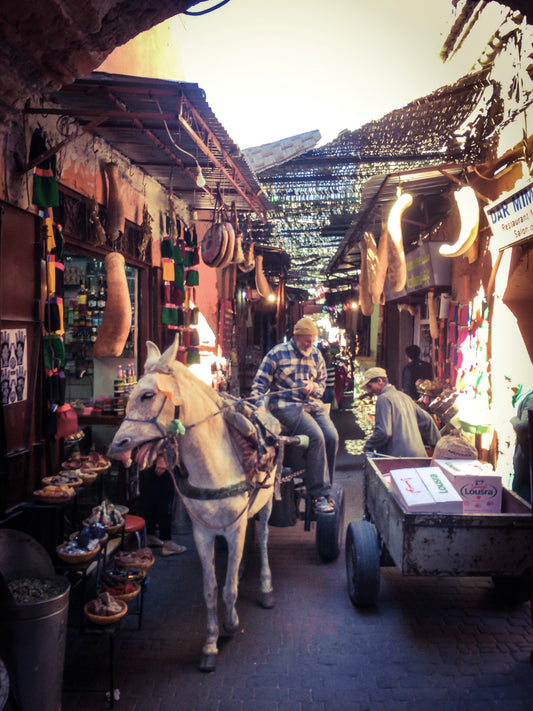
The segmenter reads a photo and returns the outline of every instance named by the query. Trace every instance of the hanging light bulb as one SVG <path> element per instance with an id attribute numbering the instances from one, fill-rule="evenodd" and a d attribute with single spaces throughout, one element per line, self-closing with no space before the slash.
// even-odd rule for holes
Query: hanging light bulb
<path id="1" fill-rule="evenodd" d="M 201 188 L 205 187 L 206 183 L 205 177 L 204 177 L 202 172 L 201 167 L 198 163 L 197 165 L 197 172 L 196 183 L 199 188 Z"/>

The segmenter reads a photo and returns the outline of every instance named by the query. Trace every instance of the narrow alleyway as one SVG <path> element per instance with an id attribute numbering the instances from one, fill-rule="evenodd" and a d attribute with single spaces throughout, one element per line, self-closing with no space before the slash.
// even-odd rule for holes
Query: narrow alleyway
<path id="1" fill-rule="evenodd" d="M 483 578 L 404 578 L 394 568 L 382 569 L 382 584 L 377 607 L 357 611 L 347 596 L 344 554 L 331 564 L 321 563 L 315 548 L 314 531 L 306 533 L 301 522 L 293 528 L 271 528 L 270 553 L 276 596 L 276 608 L 264 611 L 258 604 L 258 557 L 252 550 L 240 587 L 240 630 L 232 639 L 222 638 L 216 673 L 204 675 L 197 670 L 205 623 L 200 566 L 191 534 L 176 537 L 189 548 L 184 555 L 156 560 L 146 589 L 143 628 L 138 632 L 134 616 L 125 618 L 117 640 L 116 683 L 121 695 L 114 708 L 129 711 L 392 711 L 432 711 L 437 704 L 440 711 L 531 711 L 533 700 L 533 671 L 529 658 L 533 643 L 529 603 L 513 608 L 504 606 L 494 593 L 491 580 Z M 333 414 L 342 439 L 337 476 L 346 493 L 346 523 L 362 514 L 362 455 L 348 453 L 359 434 L 350 408 Z M 108 650 L 104 639 L 84 638 L 68 645 L 65 686 L 70 688 L 106 687 Z M 99 711 L 108 707 L 104 693 L 64 693 L 63 711 Z"/>

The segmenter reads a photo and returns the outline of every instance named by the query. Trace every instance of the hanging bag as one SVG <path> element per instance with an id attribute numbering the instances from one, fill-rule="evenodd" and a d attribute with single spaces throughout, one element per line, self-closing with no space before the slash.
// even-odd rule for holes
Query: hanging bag
<path id="1" fill-rule="evenodd" d="M 55 436 L 56 439 L 60 439 L 75 434 L 78 430 L 78 418 L 76 413 L 69 403 L 57 407 L 56 411 L 57 421 L 57 430 Z"/>

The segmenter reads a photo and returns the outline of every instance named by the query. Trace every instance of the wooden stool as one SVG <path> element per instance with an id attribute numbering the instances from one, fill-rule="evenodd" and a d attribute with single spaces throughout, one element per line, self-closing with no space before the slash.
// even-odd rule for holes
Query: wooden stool
<path id="1" fill-rule="evenodd" d="M 128 534 L 135 534 L 137 540 L 138 548 L 146 547 L 147 543 L 146 530 L 146 524 L 144 518 L 136 515 L 126 514 L 124 517 L 125 523 L 123 529 L 123 548 L 125 539 Z"/>

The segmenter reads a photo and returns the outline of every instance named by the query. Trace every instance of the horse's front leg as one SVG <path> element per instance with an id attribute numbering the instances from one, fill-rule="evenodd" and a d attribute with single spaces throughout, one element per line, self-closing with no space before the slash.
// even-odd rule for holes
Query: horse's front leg
<path id="1" fill-rule="evenodd" d="M 260 578 L 261 594 L 260 603 L 263 608 L 271 609 L 275 604 L 275 598 L 273 588 L 271 571 L 269 563 L 268 546 L 268 541 L 269 533 L 268 522 L 271 514 L 273 502 L 271 497 L 267 503 L 260 511 L 258 518 L 258 540 L 260 552 L 261 568 Z"/>
<path id="2" fill-rule="evenodd" d="M 203 576 L 203 591 L 207 614 L 207 627 L 206 636 L 199 665 L 199 670 L 209 672 L 216 670 L 216 659 L 218 651 L 217 644 L 219 635 L 218 612 L 217 608 L 218 594 L 215 566 L 214 551 L 215 535 L 204 528 L 193 525 L 193 532 L 198 554 L 201 560 Z"/>
<path id="3" fill-rule="evenodd" d="M 239 569 L 243 553 L 246 534 L 247 520 L 244 518 L 235 529 L 225 535 L 228 547 L 228 552 L 226 576 L 225 583 L 223 589 L 223 598 L 225 606 L 224 625 L 224 629 L 227 634 L 233 634 L 238 630 L 239 620 L 236 608 L 236 604 L 238 595 Z"/>

